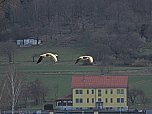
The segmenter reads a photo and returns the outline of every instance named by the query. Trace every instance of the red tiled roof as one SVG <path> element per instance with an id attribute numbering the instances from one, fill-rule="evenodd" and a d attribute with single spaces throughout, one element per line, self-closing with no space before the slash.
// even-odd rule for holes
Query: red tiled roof
<path id="1" fill-rule="evenodd" d="M 57 100 L 61 100 L 72 99 L 72 94 L 58 98 L 57 99 Z"/>
<path id="2" fill-rule="evenodd" d="M 128 87 L 128 76 L 73 76 L 72 79 L 72 88 L 113 88 L 122 87 L 126 87 L 124 88 Z"/>

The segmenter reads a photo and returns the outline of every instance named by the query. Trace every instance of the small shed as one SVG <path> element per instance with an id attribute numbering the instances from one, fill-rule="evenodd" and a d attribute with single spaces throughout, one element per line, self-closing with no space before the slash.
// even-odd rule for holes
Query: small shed
<path id="1" fill-rule="evenodd" d="M 27 46 L 38 45 L 42 44 L 42 41 L 38 39 L 30 38 L 26 39 L 24 39 L 18 40 L 16 41 L 17 45 L 22 47 L 23 46 Z"/>

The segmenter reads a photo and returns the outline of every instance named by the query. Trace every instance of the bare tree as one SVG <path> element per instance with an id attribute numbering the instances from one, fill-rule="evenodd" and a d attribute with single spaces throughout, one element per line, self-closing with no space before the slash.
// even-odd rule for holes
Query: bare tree
<path id="1" fill-rule="evenodd" d="M 1 84 L 0 88 L 1 86 L 0 91 L 0 105 L 2 105 L 2 98 L 4 94 L 4 90 L 6 85 L 6 80 L 2 80 L 1 83 Z"/>
<path id="2" fill-rule="evenodd" d="M 140 100 L 143 105 L 145 106 L 149 101 L 148 97 L 146 95 L 143 91 L 142 89 L 139 95 Z"/>
<path id="3" fill-rule="evenodd" d="M 146 95 L 142 89 L 138 88 L 131 88 L 130 90 L 129 88 L 128 97 L 129 101 L 133 104 L 138 103 L 143 104 L 145 106 L 149 101 L 148 97 Z"/>
<path id="4" fill-rule="evenodd" d="M 128 94 L 128 98 L 129 100 L 133 105 L 136 101 L 138 96 L 139 96 L 141 92 L 142 91 L 136 88 L 132 88 L 130 90 L 129 88 Z"/>
<path id="5" fill-rule="evenodd" d="M 4 0 L 0 0 L 0 4 L 4 3 L 6 1 Z"/>
<path id="6" fill-rule="evenodd" d="M 22 76 L 16 71 L 15 66 L 11 64 L 8 69 L 7 77 L 6 81 L 7 80 L 6 88 L 8 92 L 8 97 L 10 98 L 10 102 L 9 100 L 11 106 L 12 114 L 14 114 L 15 107 L 18 102 L 19 98 L 20 94 L 21 96 L 22 88 L 24 83 L 23 82 L 24 80 Z"/>
<path id="7" fill-rule="evenodd" d="M 20 101 L 22 101 L 21 105 L 22 103 L 22 107 L 26 108 L 27 107 L 29 102 L 28 101 L 31 97 L 30 91 L 29 84 L 28 82 L 25 82 L 24 86 L 23 86 L 21 95 L 20 96 Z"/>
<path id="8" fill-rule="evenodd" d="M 34 100 L 35 105 L 37 105 L 42 103 L 47 100 L 45 98 L 47 94 L 47 89 L 43 83 L 38 79 L 37 79 L 32 82 L 30 82 L 30 84 L 29 88 L 32 99 L 33 100 Z"/>

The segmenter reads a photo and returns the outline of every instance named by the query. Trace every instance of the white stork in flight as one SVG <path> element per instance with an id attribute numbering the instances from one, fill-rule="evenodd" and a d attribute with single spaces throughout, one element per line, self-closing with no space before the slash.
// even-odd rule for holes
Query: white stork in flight
<path id="1" fill-rule="evenodd" d="M 76 60 L 75 64 L 76 64 L 80 61 L 87 61 L 85 60 L 89 61 L 90 64 L 94 63 L 93 62 L 93 57 L 91 56 L 81 56 Z"/>
<path id="2" fill-rule="evenodd" d="M 53 59 L 55 63 L 56 62 L 59 60 L 57 59 L 58 55 L 57 54 L 49 53 L 44 53 L 46 54 L 41 54 L 37 62 L 37 64 L 41 62 L 43 59 L 43 58 L 47 57 Z"/>

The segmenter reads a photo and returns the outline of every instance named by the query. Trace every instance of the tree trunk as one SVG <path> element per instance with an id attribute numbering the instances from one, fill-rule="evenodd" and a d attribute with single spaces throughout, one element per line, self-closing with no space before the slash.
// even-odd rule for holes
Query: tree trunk
<path id="1" fill-rule="evenodd" d="M 12 109 L 12 114 L 14 114 L 15 101 L 15 91 L 14 84 L 14 80 L 13 76 L 11 80 L 12 92 L 12 107 L 11 105 Z"/>

